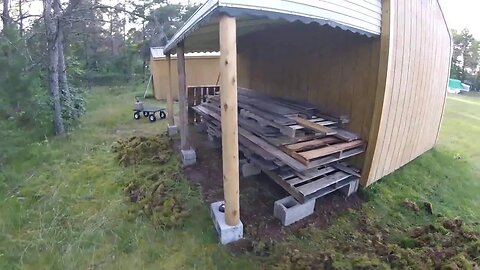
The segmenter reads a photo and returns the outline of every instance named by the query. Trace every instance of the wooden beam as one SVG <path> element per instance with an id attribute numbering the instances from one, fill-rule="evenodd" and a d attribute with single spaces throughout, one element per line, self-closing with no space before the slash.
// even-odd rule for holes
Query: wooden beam
<path id="1" fill-rule="evenodd" d="M 396 1 L 390 0 L 384 0 L 382 3 L 382 32 L 380 37 L 381 41 L 380 56 L 375 98 L 375 102 L 373 110 L 372 122 L 369 134 L 368 143 L 362 171 L 362 176 L 359 183 L 365 188 L 377 180 L 376 171 L 379 165 L 380 158 L 380 154 L 383 144 L 387 118 L 382 116 L 384 111 L 390 105 L 389 100 L 391 93 L 392 86 L 389 78 L 393 63 L 392 59 L 393 55 L 393 38 L 395 34 L 395 29 L 394 20 L 396 16 L 394 6 Z"/>
<path id="2" fill-rule="evenodd" d="M 336 134 L 336 131 L 330 128 L 312 122 L 307 119 L 299 117 L 294 117 L 293 119 L 300 125 L 306 128 L 313 130 L 317 132 L 323 133 L 326 135 L 332 135 Z"/>
<path id="3" fill-rule="evenodd" d="M 166 94 L 167 108 L 167 117 L 168 125 L 173 126 L 174 124 L 174 119 L 173 100 L 173 92 L 172 94 L 173 88 L 172 83 L 173 83 L 172 79 L 171 70 L 171 55 L 167 53 L 166 59 L 167 57 L 168 65 L 168 80 L 169 84 L 168 87 L 169 87 Z"/>
<path id="4" fill-rule="evenodd" d="M 191 148 L 189 144 L 188 137 L 188 123 L 187 121 L 188 109 L 186 97 L 186 82 L 185 65 L 184 46 L 183 42 L 178 44 L 177 51 L 177 65 L 179 85 L 179 103 L 180 133 L 181 141 L 180 148 L 183 150 L 188 150 Z"/>
<path id="5" fill-rule="evenodd" d="M 237 90 L 237 60 L 236 37 L 236 18 L 225 15 L 221 15 L 219 21 L 220 59 L 220 85 L 221 107 L 222 152 L 223 162 L 223 178 L 225 205 L 225 222 L 232 227 L 240 223 L 239 196 L 239 170 L 238 127 Z"/>

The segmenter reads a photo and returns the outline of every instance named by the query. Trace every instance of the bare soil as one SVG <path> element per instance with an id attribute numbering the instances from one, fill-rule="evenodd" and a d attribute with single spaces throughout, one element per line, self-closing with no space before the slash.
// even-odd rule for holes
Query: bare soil
<path id="1" fill-rule="evenodd" d="M 234 253 L 251 250 L 251 242 L 261 242 L 265 243 L 279 241 L 290 234 L 307 227 L 314 226 L 320 228 L 326 227 L 334 221 L 338 215 L 350 209 L 359 209 L 363 202 L 356 194 L 346 199 L 341 194 L 333 193 L 317 200 L 314 214 L 287 227 L 282 226 L 281 222 L 273 216 L 273 206 L 275 201 L 288 196 L 284 190 L 264 174 L 240 179 L 240 216 L 245 228 L 245 235 L 246 241 L 240 241 L 230 246 Z M 206 134 L 198 133 L 191 127 L 190 138 L 192 146 L 196 151 L 198 161 L 195 165 L 185 168 L 184 172 L 191 183 L 199 187 L 207 204 L 223 199 L 223 190 L 221 148 L 215 148 L 208 140 Z"/>

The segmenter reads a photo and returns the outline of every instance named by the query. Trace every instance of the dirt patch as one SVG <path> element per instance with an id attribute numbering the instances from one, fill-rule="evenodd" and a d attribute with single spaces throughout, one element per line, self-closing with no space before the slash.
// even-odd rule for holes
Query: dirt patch
<path id="1" fill-rule="evenodd" d="M 359 209 L 363 201 L 355 194 L 347 199 L 337 194 L 332 194 L 317 200 L 314 214 L 287 227 L 282 226 L 279 220 L 273 216 L 273 206 L 275 201 L 289 195 L 285 191 L 265 175 L 261 175 L 240 179 L 240 193 L 241 219 L 245 226 L 244 233 L 246 240 L 229 245 L 230 249 L 235 253 L 252 252 L 261 254 L 268 253 L 274 243 L 279 241 L 303 228 L 313 227 L 322 228 L 326 227 L 334 221 L 338 215 L 345 212 L 349 209 Z M 208 204 L 223 199 L 223 182 L 221 149 L 215 149 L 207 139 L 205 134 L 201 134 L 191 131 L 190 140 L 197 153 L 197 163 L 193 166 L 184 169 L 185 174 L 190 182 L 199 187 L 205 200 Z"/>

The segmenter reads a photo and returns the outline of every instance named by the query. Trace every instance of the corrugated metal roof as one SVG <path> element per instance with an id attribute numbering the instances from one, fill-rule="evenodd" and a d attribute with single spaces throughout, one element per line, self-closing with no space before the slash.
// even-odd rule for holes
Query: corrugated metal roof
<path id="1" fill-rule="evenodd" d="M 186 53 L 185 56 L 187 58 L 202 58 L 215 57 L 219 57 L 221 53 L 217 52 L 194 52 L 192 53 Z M 164 53 L 164 48 L 162 47 L 151 47 L 150 49 L 151 53 L 151 57 L 155 60 L 160 59 L 164 59 L 167 57 Z M 172 59 L 176 59 L 176 54 L 172 54 Z"/>
<path id="2" fill-rule="evenodd" d="M 270 26 L 296 21 L 300 21 L 304 23 L 317 23 L 321 25 L 328 25 L 368 36 L 378 36 L 381 32 L 381 0 L 209 0 L 200 7 L 178 32 L 174 36 L 166 46 L 164 51 L 172 51 L 180 42 L 185 41 L 185 52 L 218 51 L 218 14 L 225 13 L 237 17 L 237 35 L 240 36 L 264 29 Z"/>

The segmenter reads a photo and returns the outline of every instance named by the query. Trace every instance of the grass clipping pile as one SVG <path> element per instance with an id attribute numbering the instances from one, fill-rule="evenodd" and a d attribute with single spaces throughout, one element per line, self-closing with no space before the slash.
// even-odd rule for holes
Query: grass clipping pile
<path id="1" fill-rule="evenodd" d="M 135 166 L 135 177 L 126 185 L 125 190 L 131 201 L 138 205 L 133 209 L 138 213 L 143 214 L 150 218 L 155 226 L 164 227 L 171 227 L 180 225 L 189 212 L 188 201 L 192 193 L 188 184 L 181 173 L 181 169 L 177 161 L 173 156 L 171 140 L 167 135 L 163 134 L 157 136 L 147 137 L 136 136 L 128 139 L 122 139 L 118 141 L 112 146 L 112 150 L 116 155 L 116 160 L 122 165 L 126 167 Z"/>

